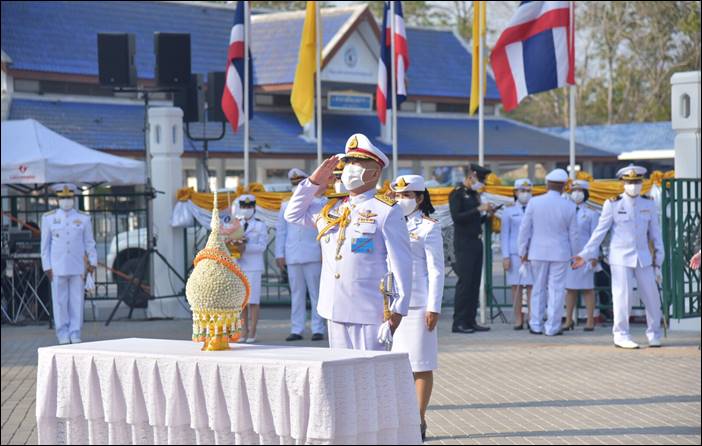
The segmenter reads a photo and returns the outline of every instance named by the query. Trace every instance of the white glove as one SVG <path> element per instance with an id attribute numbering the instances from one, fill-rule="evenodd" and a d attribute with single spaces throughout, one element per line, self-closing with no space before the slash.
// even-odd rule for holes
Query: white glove
<path id="1" fill-rule="evenodd" d="M 90 294 L 94 293 L 95 287 L 95 282 L 93 273 L 87 273 L 85 281 L 85 290 Z"/>
<path id="2" fill-rule="evenodd" d="M 380 343 L 385 345 L 387 350 L 391 350 L 393 339 L 392 333 L 390 327 L 390 321 L 385 321 L 379 328 L 378 332 L 378 336 L 377 338 Z"/>
<path id="3" fill-rule="evenodd" d="M 656 282 L 659 284 L 657 285 L 662 285 L 663 279 L 662 274 L 661 267 L 657 266 L 655 266 L 654 269 L 656 277 Z"/>

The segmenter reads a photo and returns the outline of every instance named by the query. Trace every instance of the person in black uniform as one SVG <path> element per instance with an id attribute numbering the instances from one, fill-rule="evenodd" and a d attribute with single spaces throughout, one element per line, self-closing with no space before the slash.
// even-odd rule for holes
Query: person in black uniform
<path id="1" fill-rule="evenodd" d="M 494 209 L 491 203 L 481 203 L 480 191 L 484 186 L 485 179 L 491 171 L 476 164 L 470 164 L 466 170 L 466 177 L 463 183 L 455 188 L 449 196 L 449 204 L 451 216 L 454 224 L 454 240 L 455 262 L 452 266 L 458 277 L 455 293 L 453 325 L 452 331 L 458 333 L 472 333 L 476 331 L 488 331 L 489 327 L 480 326 L 476 322 L 476 318 L 482 273 L 483 253 L 483 244 L 481 238 L 483 222 L 494 214 Z"/>

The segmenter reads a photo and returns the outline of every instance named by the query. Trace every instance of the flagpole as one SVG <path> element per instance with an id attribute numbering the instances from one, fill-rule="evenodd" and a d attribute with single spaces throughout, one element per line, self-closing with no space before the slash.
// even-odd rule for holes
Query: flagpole
<path id="1" fill-rule="evenodd" d="M 244 137 L 244 186 L 247 187 L 250 181 L 249 162 L 249 112 L 250 108 L 249 99 L 249 62 L 249 43 L 250 33 L 249 35 L 250 25 L 249 6 L 247 0 L 244 3 L 244 90 Z"/>
<path id="2" fill-rule="evenodd" d="M 485 46 L 483 30 L 481 29 L 479 33 L 479 57 L 480 61 L 479 72 L 479 106 L 478 110 L 479 114 L 479 139 L 478 143 L 479 157 L 479 165 L 484 167 L 484 109 L 483 111 L 484 96 L 483 92 L 484 88 L 484 46 Z M 485 6 L 481 0 L 477 4 L 479 8 L 479 11 L 474 11 L 474 14 L 479 14 L 478 22 L 482 27 L 482 10 Z"/>
<path id="3" fill-rule="evenodd" d="M 316 104 L 317 124 L 316 128 L 317 150 L 317 161 L 318 165 L 322 163 L 322 131 L 321 82 L 321 15 L 319 2 L 315 0 L 315 9 L 316 51 Z"/>
<path id="4" fill-rule="evenodd" d="M 478 109 L 479 115 L 479 139 L 478 143 L 479 157 L 479 165 L 484 166 L 484 101 L 484 92 L 483 94 L 485 64 L 484 49 L 485 43 L 483 30 L 481 29 L 479 31 L 479 96 L 479 105 Z M 486 323 L 487 306 L 487 299 L 485 285 L 485 280 L 482 279 L 480 287 L 480 320 L 483 325 Z M 474 14 L 478 14 L 478 23 L 481 28 L 483 25 L 482 16 L 482 10 L 485 6 L 482 1 L 477 1 L 479 11 L 474 11 Z M 482 271 L 485 272 L 487 271 L 485 263 L 487 256 L 483 256 L 483 262 Z M 492 247 L 486 247 L 488 250 Z"/>
<path id="5" fill-rule="evenodd" d="M 570 130 L 569 153 L 570 179 L 576 179 L 575 164 L 575 142 L 576 120 L 576 93 L 575 88 L 577 87 L 573 84 L 569 86 L 569 120 Z M 569 1 L 570 11 L 570 34 L 569 39 L 570 47 L 570 51 L 574 51 L 574 29 L 575 25 L 574 20 L 574 1 Z M 568 58 L 574 62 L 574 57 Z M 574 70 L 574 66 L 570 68 Z"/>
<path id="6" fill-rule="evenodd" d="M 392 166 L 393 178 L 397 178 L 398 172 L 397 133 L 397 100 L 396 69 L 395 44 L 395 2 L 390 0 L 391 49 L 391 87 L 392 109 Z"/>

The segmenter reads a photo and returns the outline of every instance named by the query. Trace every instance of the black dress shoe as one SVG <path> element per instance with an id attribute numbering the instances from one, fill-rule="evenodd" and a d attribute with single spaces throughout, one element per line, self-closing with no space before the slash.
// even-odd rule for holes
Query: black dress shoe
<path id="1" fill-rule="evenodd" d="M 479 325 L 476 323 L 477 324 L 473 324 L 470 328 L 477 332 L 485 332 L 490 330 L 490 327 L 483 326 Z"/>
<path id="2" fill-rule="evenodd" d="M 311 338 L 312 341 L 320 341 L 324 339 L 324 335 L 321 333 L 314 333 Z"/>
<path id="3" fill-rule="evenodd" d="M 286 341 L 293 341 L 302 340 L 303 338 L 301 335 L 293 333 L 291 333 L 286 339 Z"/>
<path id="4" fill-rule="evenodd" d="M 426 433 L 427 427 L 426 422 L 424 422 L 420 424 L 421 437 L 422 441 L 425 441 L 426 437 Z"/>
<path id="5" fill-rule="evenodd" d="M 473 333 L 475 330 L 473 328 L 467 327 L 461 325 L 457 325 L 452 328 L 452 332 L 455 333 Z"/>
<path id="6" fill-rule="evenodd" d="M 536 335 L 540 335 L 544 334 L 542 332 L 538 332 L 533 330 L 530 328 L 529 329 L 529 333 L 532 334 Z"/>
<path id="7" fill-rule="evenodd" d="M 523 324 L 518 324 L 520 325 L 514 325 L 513 328 L 515 330 L 522 330 L 523 328 Z"/>

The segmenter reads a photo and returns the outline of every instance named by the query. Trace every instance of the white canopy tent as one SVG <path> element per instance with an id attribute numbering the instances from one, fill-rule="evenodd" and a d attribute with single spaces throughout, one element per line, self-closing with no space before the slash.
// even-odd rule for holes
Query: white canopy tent
<path id="1" fill-rule="evenodd" d="M 62 182 L 81 183 L 108 183 L 112 185 L 129 185 L 145 183 L 145 169 L 144 162 L 107 154 L 84 146 L 49 129 L 33 119 L 2 122 L 1 147 L 2 184 L 38 184 Z"/>

